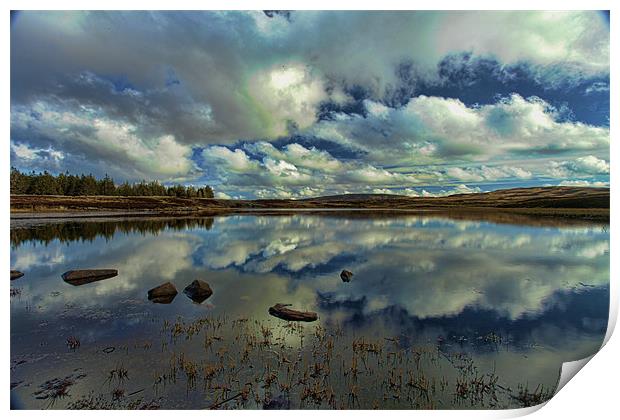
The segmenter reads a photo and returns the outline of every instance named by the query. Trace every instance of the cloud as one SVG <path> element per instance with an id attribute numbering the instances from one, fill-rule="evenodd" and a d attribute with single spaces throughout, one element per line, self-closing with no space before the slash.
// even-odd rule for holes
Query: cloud
<path id="1" fill-rule="evenodd" d="M 269 16 L 261 12 L 21 12 L 11 27 L 11 157 L 18 166 L 60 170 L 106 172 L 121 180 L 158 179 L 165 182 L 202 182 L 219 185 L 229 196 L 308 196 L 317 192 L 332 193 L 387 190 L 418 194 L 428 186 L 518 181 L 602 175 L 609 160 L 609 129 L 571 120 L 570 106 L 522 92 L 479 103 L 467 99 L 466 85 L 476 78 L 498 82 L 535 83 L 543 97 L 550 91 L 578 85 L 580 98 L 596 99 L 609 85 L 609 28 L 598 12 L 489 11 L 485 12 L 328 12 L 308 11 Z M 451 77 L 464 83 L 454 97 L 441 97 L 441 90 Z M 492 75 L 471 66 L 494 62 Z M 418 94 L 422 86 L 431 94 Z"/>
<path id="2" fill-rule="evenodd" d="M 450 189 L 442 189 L 438 191 L 428 191 L 423 189 L 420 194 L 421 196 L 426 197 L 439 197 L 452 195 L 459 194 L 466 194 L 479 193 L 483 191 L 478 187 L 470 187 L 464 184 L 460 184 Z"/>
<path id="3" fill-rule="evenodd" d="M 275 137 L 288 134 L 292 131 L 309 127 L 315 122 L 318 105 L 329 98 L 323 78 L 303 63 L 286 63 L 276 65 L 252 76 L 249 85 L 248 90 L 252 100 L 256 105 L 265 129 L 264 134 L 269 137 Z"/>
<path id="4" fill-rule="evenodd" d="M 608 162 L 591 155 L 588 155 L 571 160 L 558 162 L 556 161 L 550 161 L 547 170 L 548 174 L 557 178 L 586 177 L 596 175 L 605 175 L 609 174 L 610 166 Z"/>
<path id="5" fill-rule="evenodd" d="M 311 138 L 325 139 L 348 150 L 359 151 L 359 157 L 337 159 L 327 151 L 294 143 L 279 146 L 263 141 L 242 143 L 235 151 L 215 145 L 203 151 L 207 163 L 221 154 L 238 154 L 243 160 L 243 174 L 234 177 L 235 165 L 230 162 L 221 177 L 231 184 L 261 186 L 263 196 L 270 190 L 264 186 L 320 186 L 332 193 L 372 188 L 398 194 L 436 195 L 460 192 L 444 188 L 442 193 L 418 188 L 427 185 L 526 181 L 538 179 L 579 177 L 608 174 L 609 129 L 567 121 L 558 121 L 557 110 L 537 97 L 525 98 L 515 94 L 489 105 L 469 107 L 457 99 L 418 96 L 401 108 L 391 108 L 366 100 L 367 116 L 343 115 L 333 120 L 321 121 L 305 132 Z M 276 196 L 300 196 L 299 190 L 289 189 L 287 193 L 273 191 Z M 569 160 L 557 161 L 548 157 L 557 155 L 576 156 Z M 584 156 L 583 152 L 597 153 Z M 481 190 L 473 185 L 472 191 Z"/>
<path id="6" fill-rule="evenodd" d="M 538 97 L 524 98 L 516 93 L 489 105 L 468 107 L 458 99 L 422 96 L 412 98 L 404 107 L 383 109 L 377 114 L 370 101 L 366 101 L 368 112 L 367 117 L 342 115 L 333 121 L 323 121 L 315 125 L 310 131 L 316 137 L 329 139 L 366 152 L 368 159 L 374 160 L 375 164 L 404 165 L 415 165 L 441 163 L 451 160 L 475 162 L 502 159 L 521 154 L 545 156 L 551 153 L 573 153 L 585 150 L 608 154 L 609 140 L 609 129 L 567 121 L 557 121 L 557 110 Z"/>
<path id="7" fill-rule="evenodd" d="M 297 165 L 303 166 L 312 169 L 320 169 L 326 172 L 336 172 L 342 170 L 344 165 L 339 161 L 326 152 L 313 147 L 309 149 L 297 143 L 292 143 L 285 146 L 280 156 L 285 159 Z M 276 149 L 268 149 L 271 145 L 268 143 L 261 143 L 269 150 L 263 150 L 266 152 L 278 156 L 278 153 Z"/>
<path id="8" fill-rule="evenodd" d="M 384 169 L 374 167 L 370 165 L 365 166 L 365 167 L 354 169 L 343 174 L 343 178 L 355 183 L 368 184 L 399 185 L 406 183 L 417 183 L 418 181 L 414 176 L 407 175 L 391 172 Z"/>
<path id="9" fill-rule="evenodd" d="M 102 107 L 107 114 L 153 125 L 184 143 L 229 143 L 241 138 L 260 138 L 283 134 L 293 124 L 304 129 L 313 123 L 320 103 L 332 97 L 337 102 L 347 99 L 343 88 L 362 86 L 376 102 L 401 83 L 394 68 L 404 60 L 414 63 L 418 78 L 438 80 L 437 65 L 447 55 L 461 51 L 482 57 L 494 57 L 504 65 L 527 62 L 537 77 L 570 79 L 609 72 L 609 35 L 606 23 L 596 12 L 372 12 L 295 12 L 289 19 L 270 18 L 259 12 L 98 12 L 22 12 L 12 27 L 12 101 L 23 104 L 57 95 Z M 566 71 L 544 71 L 560 63 Z M 155 43 L 159 48 L 144 48 Z"/>
<path id="10" fill-rule="evenodd" d="M 420 193 L 414 189 L 412 188 L 406 188 L 400 192 L 402 193 L 400 194 L 413 197 L 417 197 L 420 196 Z"/>
<path id="11" fill-rule="evenodd" d="M 205 157 L 208 158 L 221 161 L 227 168 L 227 169 L 231 171 L 243 173 L 257 168 L 257 164 L 250 159 L 243 150 L 239 149 L 232 151 L 226 147 L 214 146 L 209 148 L 207 153 L 205 153 Z"/>
<path id="12" fill-rule="evenodd" d="M 291 189 L 287 189 L 280 187 L 276 187 L 272 188 L 265 188 L 259 189 L 255 191 L 255 195 L 260 199 L 265 199 L 274 198 L 285 199 L 294 198 L 295 193 Z"/>
<path id="13" fill-rule="evenodd" d="M 479 182 L 492 180 L 511 179 L 528 179 L 532 177 L 532 173 L 529 171 L 522 168 L 509 166 L 488 167 L 488 166 L 483 165 L 479 167 L 474 167 L 462 168 L 456 167 L 448 168 L 445 172 L 447 176 L 455 180 L 469 182 Z"/>
<path id="14" fill-rule="evenodd" d="M 580 180 L 565 180 L 567 181 L 562 181 L 557 185 L 562 186 L 585 187 L 595 187 L 600 188 L 609 187 L 610 183 L 607 181 L 600 181 Z"/>
<path id="15" fill-rule="evenodd" d="M 572 162 L 568 162 L 567 165 L 572 171 L 580 173 L 601 174 L 609 174 L 610 167 L 608 162 L 604 160 L 591 155 L 582 157 L 576 159 Z"/>
<path id="16" fill-rule="evenodd" d="M 278 187 L 274 189 L 261 188 L 254 193 L 259 197 L 266 197 L 270 194 L 276 197 L 307 197 L 325 189 L 322 185 L 342 190 L 351 185 L 386 185 L 399 186 L 404 183 L 409 184 L 418 182 L 414 176 L 393 172 L 367 164 L 362 160 L 338 160 L 328 152 L 314 148 L 309 149 L 297 143 L 286 144 L 279 149 L 267 142 L 257 142 L 253 143 L 244 143 L 233 151 L 229 148 L 220 146 L 212 146 L 203 150 L 202 155 L 207 165 L 217 164 L 221 181 L 239 186 L 263 186 Z M 280 187 L 290 187 L 286 191 Z"/>
<path id="17" fill-rule="evenodd" d="M 232 199 L 232 197 L 224 192 L 218 191 L 219 192 L 215 192 L 214 197 L 220 199 Z"/>
<path id="18" fill-rule="evenodd" d="M 609 92 L 610 88 L 608 83 L 602 82 L 595 82 L 588 86 L 585 91 L 585 95 L 589 95 L 594 93 L 605 92 Z"/>
<path id="19" fill-rule="evenodd" d="M 49 147 L 46 149 L 41 149 L 32 147 L 27 144 L 16 144 L 11 141 L 11 151 L 17 159 L 27 163 L 41 163 L 42 160 L 57 164 L 64 159 L 64 153 Z"/>
<path id="20" fill-rule="evenodd" d="M 192 149 L 188 146 L 179 144 L 172 135 L 162 135 L 154 137 L 143 137 L 136 126 L 108 118 L 96 109 L 84 107 L 74 109 L 69 107 L 55 106 L 42 102 L 38 102 L 29 108 L 17 106 L 12 108 L 11 117 L 12 138 L 23 139 L 38 139 L 48 147 L 44 150 L 22 144 L 15 144 L 12 149 L 18 159 L 29 161 L 45 152 L 48 159 L 61 160 L 69 153 L 75 159 L 85 159 L 101 163 L 102 166 L 114 168 L 120 173 L 132 178 L 147 177 L 174 177 L 186 175 L 194 168 L 191 158 Z"/>
<path id="21" fill-rule="evenodd" d="M 551 11 L 516 13 L 510 12 L 484 13 L 480 16 L 476 13 L 467 14 L 446 19 L 445 25 L 451 27 L 437 42 L 448 48 L 470 51 L 480 55 L 490 54 L 495 56 L 505 63 L 528 61 L 540 66 L 561 62 L 572 64 L 587 71 L 599 71 L 608 67 L 609 43 L 602 17 L 595 14 L 567 13 Z M 470 36 L 459 36 L 463 34 L 470 34 Z M 591 32 L 588 25 L 593 25 Z"/>

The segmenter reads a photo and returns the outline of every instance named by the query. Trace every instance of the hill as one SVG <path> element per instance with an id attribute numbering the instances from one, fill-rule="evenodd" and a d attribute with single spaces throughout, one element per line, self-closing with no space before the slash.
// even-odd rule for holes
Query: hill
<path id="1" fill-rule="evenodd" d="M 417 212 L 428 211 L 457 213 L 470 212 L 508 212 L 512 213 L 603 220 L 609 220 L 610 188 L 564 187 L 538 187 L 499 190 L 485 193 L 461 194 L 439 197 L 414 197 L 380 194 L 355 194 L 328 196 L 294 200 L 288 199 L 232 200 L 199 198 L 192 199 L 161 196 L 138 197 L 134 196 L 42 196 L 17 195 L 11 196 L 11 217 L 24 217 L 48 214 L 52 212 L 65 214 L 72 213 L 99 215 L 103 213 L 164 215 L 187 214 L 216 214 L 233 212 L 291 210 L 354 210 L 406 212 Z"/>

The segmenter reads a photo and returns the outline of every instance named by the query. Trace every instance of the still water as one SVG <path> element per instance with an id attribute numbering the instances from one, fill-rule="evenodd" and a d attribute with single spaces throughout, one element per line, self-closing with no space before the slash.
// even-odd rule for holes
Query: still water
<path id="1" fill-rule="evenodd" d="M 299 214 L 276 216 L 247 215 L 196 219 L 133 219 L 13 224 L 11 230 L 11 268 L 25 272 L 24 277 L 11 282 L 11 397 L 14 408 L 512 408 L 541 403 L 553 394 L 562 363 L 591 355 L 600 347 L 606 330 L 609 304 L 609 232 L 605 225 L 535 226 L 415 216 L 373 218 L 360 216 Z M 78 287 L 64 282 L 60 276 L 67 270 L 89 268 L 114 268 L 119 276 Z M 311 323 L 291 323 L 269 316 L 268 307 L 286 302 L 296 309 L 318 312 L 319 320 Z M 157 304 L 147 301 L 147 290 L 169 281 L 180 291 L 170 304 Z M 204 303 L 194 304 L 182 290 L 196 278 L 208 282 L 214 293 Z M 350 283 L 342 282 L 339 274 L 344 268 L 355 273 Z"/>

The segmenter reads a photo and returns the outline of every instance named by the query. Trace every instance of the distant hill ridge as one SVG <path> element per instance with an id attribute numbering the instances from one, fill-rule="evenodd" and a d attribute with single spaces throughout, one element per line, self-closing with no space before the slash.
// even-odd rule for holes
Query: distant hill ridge
<path id="1" fill-rule="evenodd" d="M 438 206 L 446 206 L 465 205 L 469 207 L 503 207 L 528 208 L 532 207 L 579 208 L 609 208 L 610 188 L 572 187 L 532 187 L 530 188 L 518 188 L 498 190 L 489 192 L 459 194 L 437 197 L 415 197 L 391 194 L 351 194 L 324 196 L 295 200 L 296 202 L 317 203 L 353 203 L 380 204 L 381 202 L 407 206 L 422 207 L 427 205 Z"/>
<path id="2" fill-rule="evenodd" d="M 338 195 L 299 199 L 279 199 L 233 200 L 210 198 L 187 198 L 160 196 L 48 196 L 11 195 L 11 212 L 38 212 L 82 210 L 86 211 L 105 210 L 135 211 L 139 210 L 164 212 L 185 211 L 191 212 L 202 211 L 256 210 L 284 209 L 372 209 L 395 210 L 423 210 L 430 209 L 445 210 L 484 209 L 560 209 L 580 211 L 584 209 L 595 209 L 609 213 L 610 199 L 610 188 L 573 187 L 535 187 L 508 189 L 482 193 L 460 194 L 438 197 L 414 197 L 384 194 L 356 194 Z"/>

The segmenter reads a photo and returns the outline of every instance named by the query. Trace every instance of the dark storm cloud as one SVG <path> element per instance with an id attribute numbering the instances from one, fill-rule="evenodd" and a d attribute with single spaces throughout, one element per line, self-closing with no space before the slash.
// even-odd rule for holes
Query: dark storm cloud
<path id="1" fill-rule="evenodd" d="M 350 92 L 355 102 L 355 89 L 366 91 L 365 97 L 377 100 L 385 99 L 388 105 L 402 105 L 411 97 L 418 80 L 435 79 L 436 63 L 443 59 L 438 53 L 428 54 L 437 40 L 428 39 L 443 22 L 454 18 L 452 14 L 366 13 L 300 13 L 292 24 L 287 22 L 288 16 L 273 14 L 271 19 L 259 14 L 235 13 L 184 13 L 93 12 L 82 14 L 47 13 L 43 14 L 23 13 L 12 28 L 12 102 L 23 103 L 49 95 L 61 95 L 65 100 L 89 101 L 102 107 L 113 116 L 157 125 L 184 143 L 233 141 L 239 138 L 260 137 L 268 123 L 262 120 L 252 99 L 251 74 L 278 62 L 298 61 L 316 68 L 329 83 L 343 86 L 344 93 Z M 106 77 L 124 80 L 142 95 L 139 99 L 105 87 Z M 181 89 L 170 89 L 169 75 L 172 71 Z M 580 66 L 592 66 L 581 57 L 593 54 L 582 47 Z M 199 114 L 198 109 L 210 109 L 211 119 Z M 82 83 L 85 71 L 94 77 L 90 83 Z M 533 54 L 534 64 L 542 59 L 524 47 L 524 53 Z M 538 22 L 528 14 L 522 25 L 527 28 L 528 19 Z M 282 27 L 272 21 L 280 18 L 286 22 Z M 439 65 L 439 77 L 443 76 L 445 66 Z M 479 42 L 484 51 L 486 38 L 482 37 Z M 303 31 L 312 31 L 316 36 L 304 36 Z M 511 56 L 500 48 L 497 54 Z M 514 45 L 501 48 L 520 48 Z M 179 122 L 180 115 L 188 116 Z M 456 38 L 451 43 L 458 45 Z"/>

